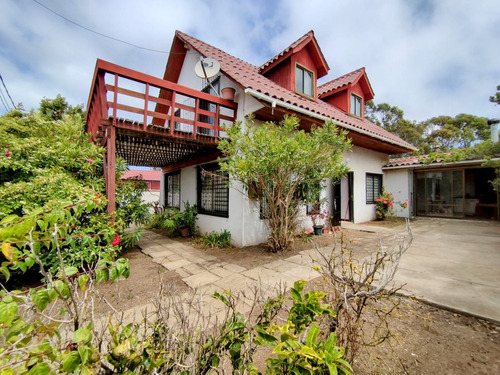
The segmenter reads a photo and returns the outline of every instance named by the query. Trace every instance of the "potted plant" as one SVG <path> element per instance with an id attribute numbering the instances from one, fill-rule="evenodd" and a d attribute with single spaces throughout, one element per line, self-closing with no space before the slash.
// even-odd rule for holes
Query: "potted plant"
<path id="1" fill-rule="evenodd" d="M 321 201 L 316 203 L 316 208 L 312 214 L 311 213 L 311 218 L 313 225 L 314 234 L 316 235 L 320 235 L 322 234 L 325 221 L 325 219 L 328 219 L 329 217 L 330 212 L 323 209 L 323 204 L 327 202 L 325 198 Z"/>
<path id="2" fill-rule="evenodd" d="M 177 227 L 181 236 L 186 237 L 193 233 L 196 225 L 197 218 L 197 214 L 198 214 L 196 205 L 192 205 L 191 206 L 189 202 L 185 202 L 183 211 L 179 213 L 177 220 Z"/>
<path id="3" fill-rule="evenodd" d="M 227 100 L 234 101 L 235 97 L 235 89 L 231 87 L 226 87 L 221 90 L 222 98 L 226 99 Z"/>

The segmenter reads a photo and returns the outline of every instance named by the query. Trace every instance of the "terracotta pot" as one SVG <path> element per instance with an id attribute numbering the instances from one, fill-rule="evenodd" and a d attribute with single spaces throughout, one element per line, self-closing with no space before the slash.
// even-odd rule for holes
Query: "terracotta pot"
<path id="1" fill-rule="evenodd" d="M 190 228 L 188 227 L 183 228 L 179 229 L 179 230 L 181 237 L 188 237 L 190 234 Z"/>
<path id="2" fill-rule="evenodd" d="M 225 87 L 227 88 L 223 88 L 221 91 L 222 98 L 227 100 L 234 101 L 235 97 L 235 89 L 231 87 Z"/>

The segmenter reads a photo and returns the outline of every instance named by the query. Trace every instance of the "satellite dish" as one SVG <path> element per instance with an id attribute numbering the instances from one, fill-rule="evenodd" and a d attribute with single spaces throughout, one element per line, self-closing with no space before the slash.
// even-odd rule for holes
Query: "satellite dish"
<path id="1" fill-rule="evenodd" d="M 220 65 L 218 61 L 212 58 L 201 58 L 199 62 L 196 63 L 195 68 L 195 72 L 198 77 L 205 79 L 211 78 L 212 77 L 219 73 L 220 69 Z"/>

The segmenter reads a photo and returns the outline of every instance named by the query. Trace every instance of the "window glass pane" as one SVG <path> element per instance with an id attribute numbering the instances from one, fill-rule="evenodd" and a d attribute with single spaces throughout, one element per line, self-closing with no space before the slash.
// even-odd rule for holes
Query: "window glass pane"
<path id="1" fill-rule="evenodd" d="M 382 191 L 382 175 L 374 174 L 366 174 L 366 204 L 373 204 L 377 198 L 381 195 Z"/>
<path id="2" fill-rule="evenodd" d="M 299 92 L 303 92 L 304 85 L 303 76 L 303 71 L 300 67 L 296 66 L 296 91 Z"/>
<path id="3" fill-rule="evenodd" d="M 311 72 L 304 70 L 304 89 L 303 93 L 309 96 L 313 96 L 313 75 Z"/>
<path id="4" fill-rule="evenodd" d="M 180 172 L 176 172 L 166 176 L 166 207 L 173 207 L 180 208 Z"/>
<path id="5" fill-rule="evenodd" d="M 362 116 L 362 107 L 361 109 L 362 103 L 362 98 L 356 95 L 352 94 L 351 95 L 351 114 L 360 117 Z"/>

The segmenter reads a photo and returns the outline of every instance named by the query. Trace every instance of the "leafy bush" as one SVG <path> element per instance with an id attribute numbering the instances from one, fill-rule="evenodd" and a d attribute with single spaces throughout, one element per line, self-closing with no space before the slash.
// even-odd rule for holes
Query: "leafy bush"
<path id="1" fill-rule="evenodd" d="M 196 205 L 191 205 L 186 201 L 184 211 L 180 211 L 176 208 L 171 208 L 157 209 L 158 212 L 153 215 L 147 225 L 148 228 L 166 230 L 169 236 L 179 235 L 179 230 L 183 228 L 189 228 L 192 234 L 194 233 L 196 228 L 197 214 L 197 209 Z"/>
<path id="2" fill-rule="evenodd" d="M 201 237 L 199 241 L 205 247 L 209 247 L 213 248 L 216 247 L 223 248 L 227 248 L 232 247 L 231 234 L 227 229 L 222 232 L 218 233 L 214 231 L 206 234 Z"/>
<path id="3" fill-rule="evenodd" d="M 106 213 L 105 185 L 103 175 L 103 149 L 90 141 L 84 129 L 81 108 L 69 106 L 63 98 L 59 96 L 55 100 L 43 99 L 40 110 L 27 113 L 15 110 L 0 117 L 0 168 L 0 241 L 21 257 L 26 256 L 26 244 L 31 235 L 35 241 L 36 253 L 51 273 L 56 273 L 62 258 L 67 265 L 82 269 L 93 266 L 101 258 L 113 258 L 119 254 L 121 247 L 110 245 L 113 238 L 132 222 L 144 221 L 144 211 L 147 207 L 140 204 L 140 188 L 118 182 L 116 223 L 112 226 L 110 218 Z M 9 277 L 25 271 L 22 262 L 18 267 L 10 270 Z M 117 160 L 118 171 L 117 180 L 126 167 L 122 160 Z M 54 250 L 54 239 L 59 239 L 60 258 Z M 53 234 L 55 224 L 59 232 Z M 4 257 L 3 261 L 12 262 Z"/>
<path id="4" fill-rule="evenodd" d="M 408 199 L 404 202 L 395 202 L 393 194 L 386 192 L 384 187 L 382 187 L 382 194 L 375 200 L 376 204 L 376 220 L 383 220 L 389 217 L 394 216 L 394 211 L 393 209 L 394 203 L 399 204 L 403 208 L 408 208 Z"/>

